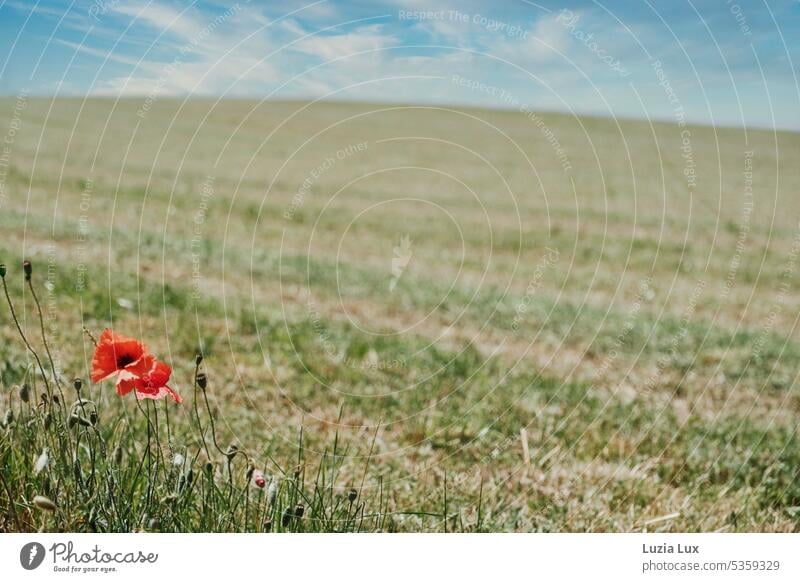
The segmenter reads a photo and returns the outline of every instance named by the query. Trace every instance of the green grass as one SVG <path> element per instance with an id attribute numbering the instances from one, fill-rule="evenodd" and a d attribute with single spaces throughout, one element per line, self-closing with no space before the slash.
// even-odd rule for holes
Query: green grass
<path id="1" fill-rule="evenodd" d="M 797 364 L 800 358 L 796 272 L 800 181 L 790 162 L 800 149 L 798 134 L 719 128 L 691 127 L 699 184 L 689 193 L 683 176 L 679 129 L 670 125 L 588 119 L 541 115 L 569 155 L 572 169 L 567 173 L 539 128 L 513 112 L 343 104 L 264 103 L 158 100 L 136 130 L 138 101 L 89 100 L 79 115 L 80 100 L 30 100 L 12 148 L 0 203 L 0 261 L 24 331 L 45 362 L 37 312 L 21 275 L 21 260 L 30 258 L 53 354 L 61 370 L 67 408 L 77 401 L 71 378 L 84 378 L 82 397 L 97 408 L 98 423 L 69 427 L 56 406 L 36 406 L 45 385 L 12 322 L 6 303 L 0 303 L 0 410 L 13 416 L 0 430 L 0 529 L 71 531 L 264 531 L 358 531 L 797 531 L 800 527 Z M 105 326 L 139 337 L 174 368 L 173 385 L 185 398 L 183 406 L 161 402 L 143 407 L 87 380 L 93 347 L 82 327 L 97 335 Z M 742 171 L 745 150 L 752 149 L 759 196 L 745 223 Z M 274 499 L 246 479 L 250 461 L 278 484 Z M 405 235 L 411 240 L 410 256 L 392 287 L 394 249 Z M 194 357 L 202 350 L 209 388 L 194 394 Z M 211 417 L 221 451 L 234 444 L 241 451 L 230 464 L 212 442 Z M 41 511 L 32 500 L 41 494 L 57 503 L 55 512 Z M 49 466 L 36 475 L 33 464 L 48 447 Z M 335 153 L 357 142 L 367 146 L 338 160 Z M 24 383 L 36 397 L 26 404 L 19 396 Z M 311 173 L 330 157 L 337 161 L 316 176 Z M 648 520 L 675 513 L 679 516 L 650 526 Z M 0 109 L 10 115 L 15 103 L 5 100 Z"/>

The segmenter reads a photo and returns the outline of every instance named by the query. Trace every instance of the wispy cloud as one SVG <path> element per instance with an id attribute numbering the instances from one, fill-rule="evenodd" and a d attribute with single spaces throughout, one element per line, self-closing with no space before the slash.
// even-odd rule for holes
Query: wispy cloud
<path id="1" fill-rule="evenodd" d="M 16 47 L 4 87 L 12 86 L 39 57 L 36 43 L 53 35 L 64 50 L 47 58 L 68 64 L 70 53 L 80 53 L 60 87 L 64 91 L 123 95 L 200 94 L 271 95 L 315 98 L 324 95 L 391 101 L 398 100 L 502 106 L 489 90 L 467 90 L 451 81 L 454 75 L 472 78 L 486 86 L 500 88 L 535 107 L 642 116 L 641 95 L 650 114 L 668 118 L 671 112 L 653 75 L 651 60 L 659 58 L 673 85 L 681 91 L 690 120 L 738 121 L 743 117 L 764 124 L 762 68 L 767 79 L 776 115 L 797 127 L 798 98 L 792 60 L 800 59 L 800 25 L 787 16 L 800 14 L 797 2 L 778 0 L 770 6 L 788 46 L 784 47 L 771 16 L 740 2 L 749 30 L 747 36 L 726 3 L 697 5 L 701 18 L 688 11 L 678 12 L 670 5 L 630 5 L 609 0 L 601 6 L 587 0 L 574 0 L 567 7 L 579 20 L 570 28 L 561 17 L 561 3 L 494 3 L 466 0 L 455 6 L 443 0 L 362 0 L 320 1 L 288 0 L 280 5 L 245 1 L 197 0 L 189 4 L 175 0 L 120 0 L 108 2 L 99 18 L 88 18 L 94 0 L 54 0 L 48 4 L 10 0 L 0 6 L 0 32 L 13 39 L 18 31 L 7 29 L 29 21 L 24 38 Z M 48 91 L 60 77 L 56 67 L 43 67 L 37 86 Z M 731 95 L 733 82 L 748 110 L 740 114 L 736 98 L 705 101 L 705 95 Z M 624 77 L 609 63 L 617 60 L 627 73 Z"/>
<path id="2" fill-rule="evenodd" d="M 325 60 L 330 60 L 363 52 L 380 50 L 390 46 L 399 44 L 399 39 L 393 35 L 385 33 L 381 25 L 372 25 L 359 28 L 352 32 L 343 34 L 330 34 L 314 36 L 304 39 L 295 45 L 295 50 L 321 58 Z"/>
<path id="3" fill-rule="evenodd" d="M 110 12 L 131 17 L 154 28 L 160 32 L 173 34 L 185 40 L 191 40 L 197 37 L 204 28 L 204 24 L 192 14 L 191 4 L 180 11 L 170 6 L 153 2 L 143 2 L 139 4 L 122 3 L 111 5 Z"/>

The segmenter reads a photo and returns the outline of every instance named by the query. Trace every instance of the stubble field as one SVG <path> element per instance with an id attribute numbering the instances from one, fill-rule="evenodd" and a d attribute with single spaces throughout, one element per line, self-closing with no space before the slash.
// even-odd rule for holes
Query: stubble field
<path id="1" fill-rule="evenodd" d="M 8 265 L 8 289 L 32 345 L 41 346 L 39 323 L 20 265 L 30 259 L 56 366 L 65 379 L 84 378 L 84 395 L 97 405 L 101 438 L 123 449 L 117 481 L 132 483 L 127 509 L 95 509 L 103 502 L 80 498 L 88 481 L 33 469 L 48 437 L 20 422 L 30 408 L 18 398 L 18 385 L 41 383 L 4 303 L 0 309 L 0 406 L 16 417 L 0 431 L 2 529 L 215 530 L 274 530 L 339 531 L 797 531 L 800 524 L 798 421 L 800 187 L 798 134 L 508 111 L 362 104 L 193 100 L 4 99 L 2 106 L 6 147 L 0 175 L 0 261 Z M 144 449 L 149 423 L 132 398 L 88 382 L 93 345 L 83 326 L 96 336 L 106 327 L 142 339 L 174 368 L 172 384 L 185 403 L 150 403 L 161 462 Z M 196 352 L 201 351 L 219 444 L 243 449 L 279 488 L 271 506 L 267 491 L 247 490 L 246 465 L 237 459 L 229 475 L 223 458 L 196 440 L 193 378 Z M 220 502 L 201 511 L 176 483 L 194 463 L 202 491 L 220 490 Z M 170 467 L 177 453 L 185 462 L 144 479 L 139 459 Z M 45 488 L 59 509 L 45 515 L 31 502 Z M 232 503 L 227 478 L 243 483 L 248 505 Z M 280 517 L 299 502 L 306 509 L 291 522 Z"/>

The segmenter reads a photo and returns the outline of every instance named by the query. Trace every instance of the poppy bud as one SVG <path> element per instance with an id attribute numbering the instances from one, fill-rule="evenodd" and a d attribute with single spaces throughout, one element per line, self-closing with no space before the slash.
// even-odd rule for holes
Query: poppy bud
<path id="1" fill-rule="evenodd" d="M 194 475 L 192 468 L 188 469 L 188 470 L 186 474 L 186 483 L 189 487 L 193 483 Z"/>
<path id="2" fill-rule="evenodd" d="M 272 523 L 271 519 L 267 519 L 263 522 L 262 527 L 262 531 L 265 533 L 269 533 L 272 529 Z"/>
<path id="3" fill-rule="evenodd" d="M 282 525 L 283 527 L 287 527 L 291 521 L 292 518 L 294 514 L 293 513 L 291 509 L 292 508 L 287 508 L 284 512 L 282 516 Z"/>
<path id="4" fill-rule="evenodd" d="M 238 447 L 236 445 L 230 444 L 225 454 L 226 458 L 227 456 L 228 461 L 232 461 L 235 457 L 238 451 Z"/>
<path id="5" fill-rule="evenodd" d="M 196 375 L 196 380 L 197 384 L 201 389 L 205 390 L 205 389 L 207 385 L 207 378 L 205 373 L 201 372 Z"/>
<path id="6" fill-rule="evenodd" d="M 8 409 L 5 415 L 4 424 L 7 427 L 13 424 L 14 418 L 13 411 L 10 409 Z"/>
<path id="7" fill-rule="evenodd" d="M 207 462 L 205 465 L 205 470 L 207 474 L 212 474 L 213 472 L 213 465 L 211 462 Z"/>
<path id="8" fill-rule="evenodd" d="M 79 378 L 75 378 L 73 382 L 73 386 L 75 390 L 79 395 L 82 387 L 82 380 Z"/>
<path id="9" fill-rule="evenodd" d="M 246 473 L 246 479 L 249 480 L 251 479 L 254 473 L 255 469 L 255 468 L 252 463 L 248 466 L 248 469 Z"/>
<path id="10" fill-rule="evenodd" d="M 51 413 L 47 413 L 44 418 L 44 426 L 45 430 L 48 430 L 52 424 L 52 415 Z"/>
<path id="11" fill-rule="evenodd" d="M 26 281 L 30 281 L 31 280 L 32 272 L 32 265 L 30 261 L 27 260 L 23 262 L 23 269 Z"/>
<path id="12" fill-rule="evenodd" d="M 204 358 L 202 353 L 198 352 L 196 355 L 195 360 L 196 366 L 199 366 L 202 362 Z"/>
<path id="13" fill-rule="evenodd" d="M 357 498 L 358 493 L 357 493 L 356 489 L 352 488 L 351 488 L 348 494 L 348 499 L 350 503 L 353 503 Z"/>
<path id="14" fill-rule="evenodd" d="M 298 503 L 295 508 L 295 516 L 297 519 L 301 519 L 303 517 L 304 513 L 304 504 L 302 503 Z"/>
<path id="15" fill-rule="evenodd" d="M 6 265 L 4 264 L 0 264 L 0 277 L 5 278 L 6 272 L 7 272 Z"/>
<path id="16" fill-rule="evenodd" d="M 38 508 L 43 510 L 50 511 L 55 511 L 56 505 L 53 501 L 46 497 L 41 495 L 36 495 L 33 500 L 34 505 Z"/>
<path id="17" fill-rule="evenodd" d="M 90 413 L 89 420 L 92 426 L 96 425 L 99 419 L 98 414 L 96 410 L 92 410 Z"/>
<path id="18" fill-rule="evenodd" d="M 20 387 L 20 398 L 24 403 L 28 403 L 30 398 L 30 390 L 29 385 L 26 383 Z"/>
<path id="19" fill-rule="evenodd" d="M 266 480 L 264 475 L 262 471 L 258 470 L 254 470 L 252 476 L 252 481 L 254 485 L 260 489 L 263 489 L 266 485 Z"/>

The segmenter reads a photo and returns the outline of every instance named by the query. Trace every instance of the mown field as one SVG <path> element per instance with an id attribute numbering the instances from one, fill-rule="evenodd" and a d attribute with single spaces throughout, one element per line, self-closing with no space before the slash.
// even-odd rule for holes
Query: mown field
<path id="1" fill-rule="evenodd" d="M 245 449 L 281 487 L 276 508 L 232 518 L 193 511 L 191 499 L 175 510 L 169 472 L 131 489 L 128 507 L 100 520 L 69 478 L 32 470 L 46 438 L 18 421 L 5 422 L 0 437 L 2 529 L 261 530 L 265 511 L 275 519 L 304 496 L 305 515 L 283 529 L 314 531 L 795 531 L 800 529 L 798 418 L 800 198 L 800 134 L 655 123 L 488 110 L 356 104 L 193 100 L 5 100 L 0 101 L 7 150 L 0 168 L 0 261 L 8 265 L 7 285 L 32 344 L 41 346 L 39 320 L 21 274 L 22 259 L 31 259 L 56 366 L 66 379 L 85 378 L 84 393 L 98 405 L 99 432 L 125 452 L 119 482 L 132 474 L 144 451 L 147 426 L 132 397 L 119 398 L 111 386 L 88 384 L 92 346 L 83 326 L 96 336 L 106 327 L 142 339 L 174 368 L 172 386 L 185 397 L 183 406 L 160 401 L 159 446 L 213 469 L 208 485 L 228 479 L 221 456 L 205 449 L 192 433 L 194 355 L 201 349 L 220 443 Z M 0 306 L 0 407 L 20 420 L 29 408 L 18 398 L 18 385 L 41 382 L 3 302 Z M 44 517 L 31 500 L 45 488 L 60 508 Z M 238 461 L 230 478 L 242 480 L 247 467 Z"/>

